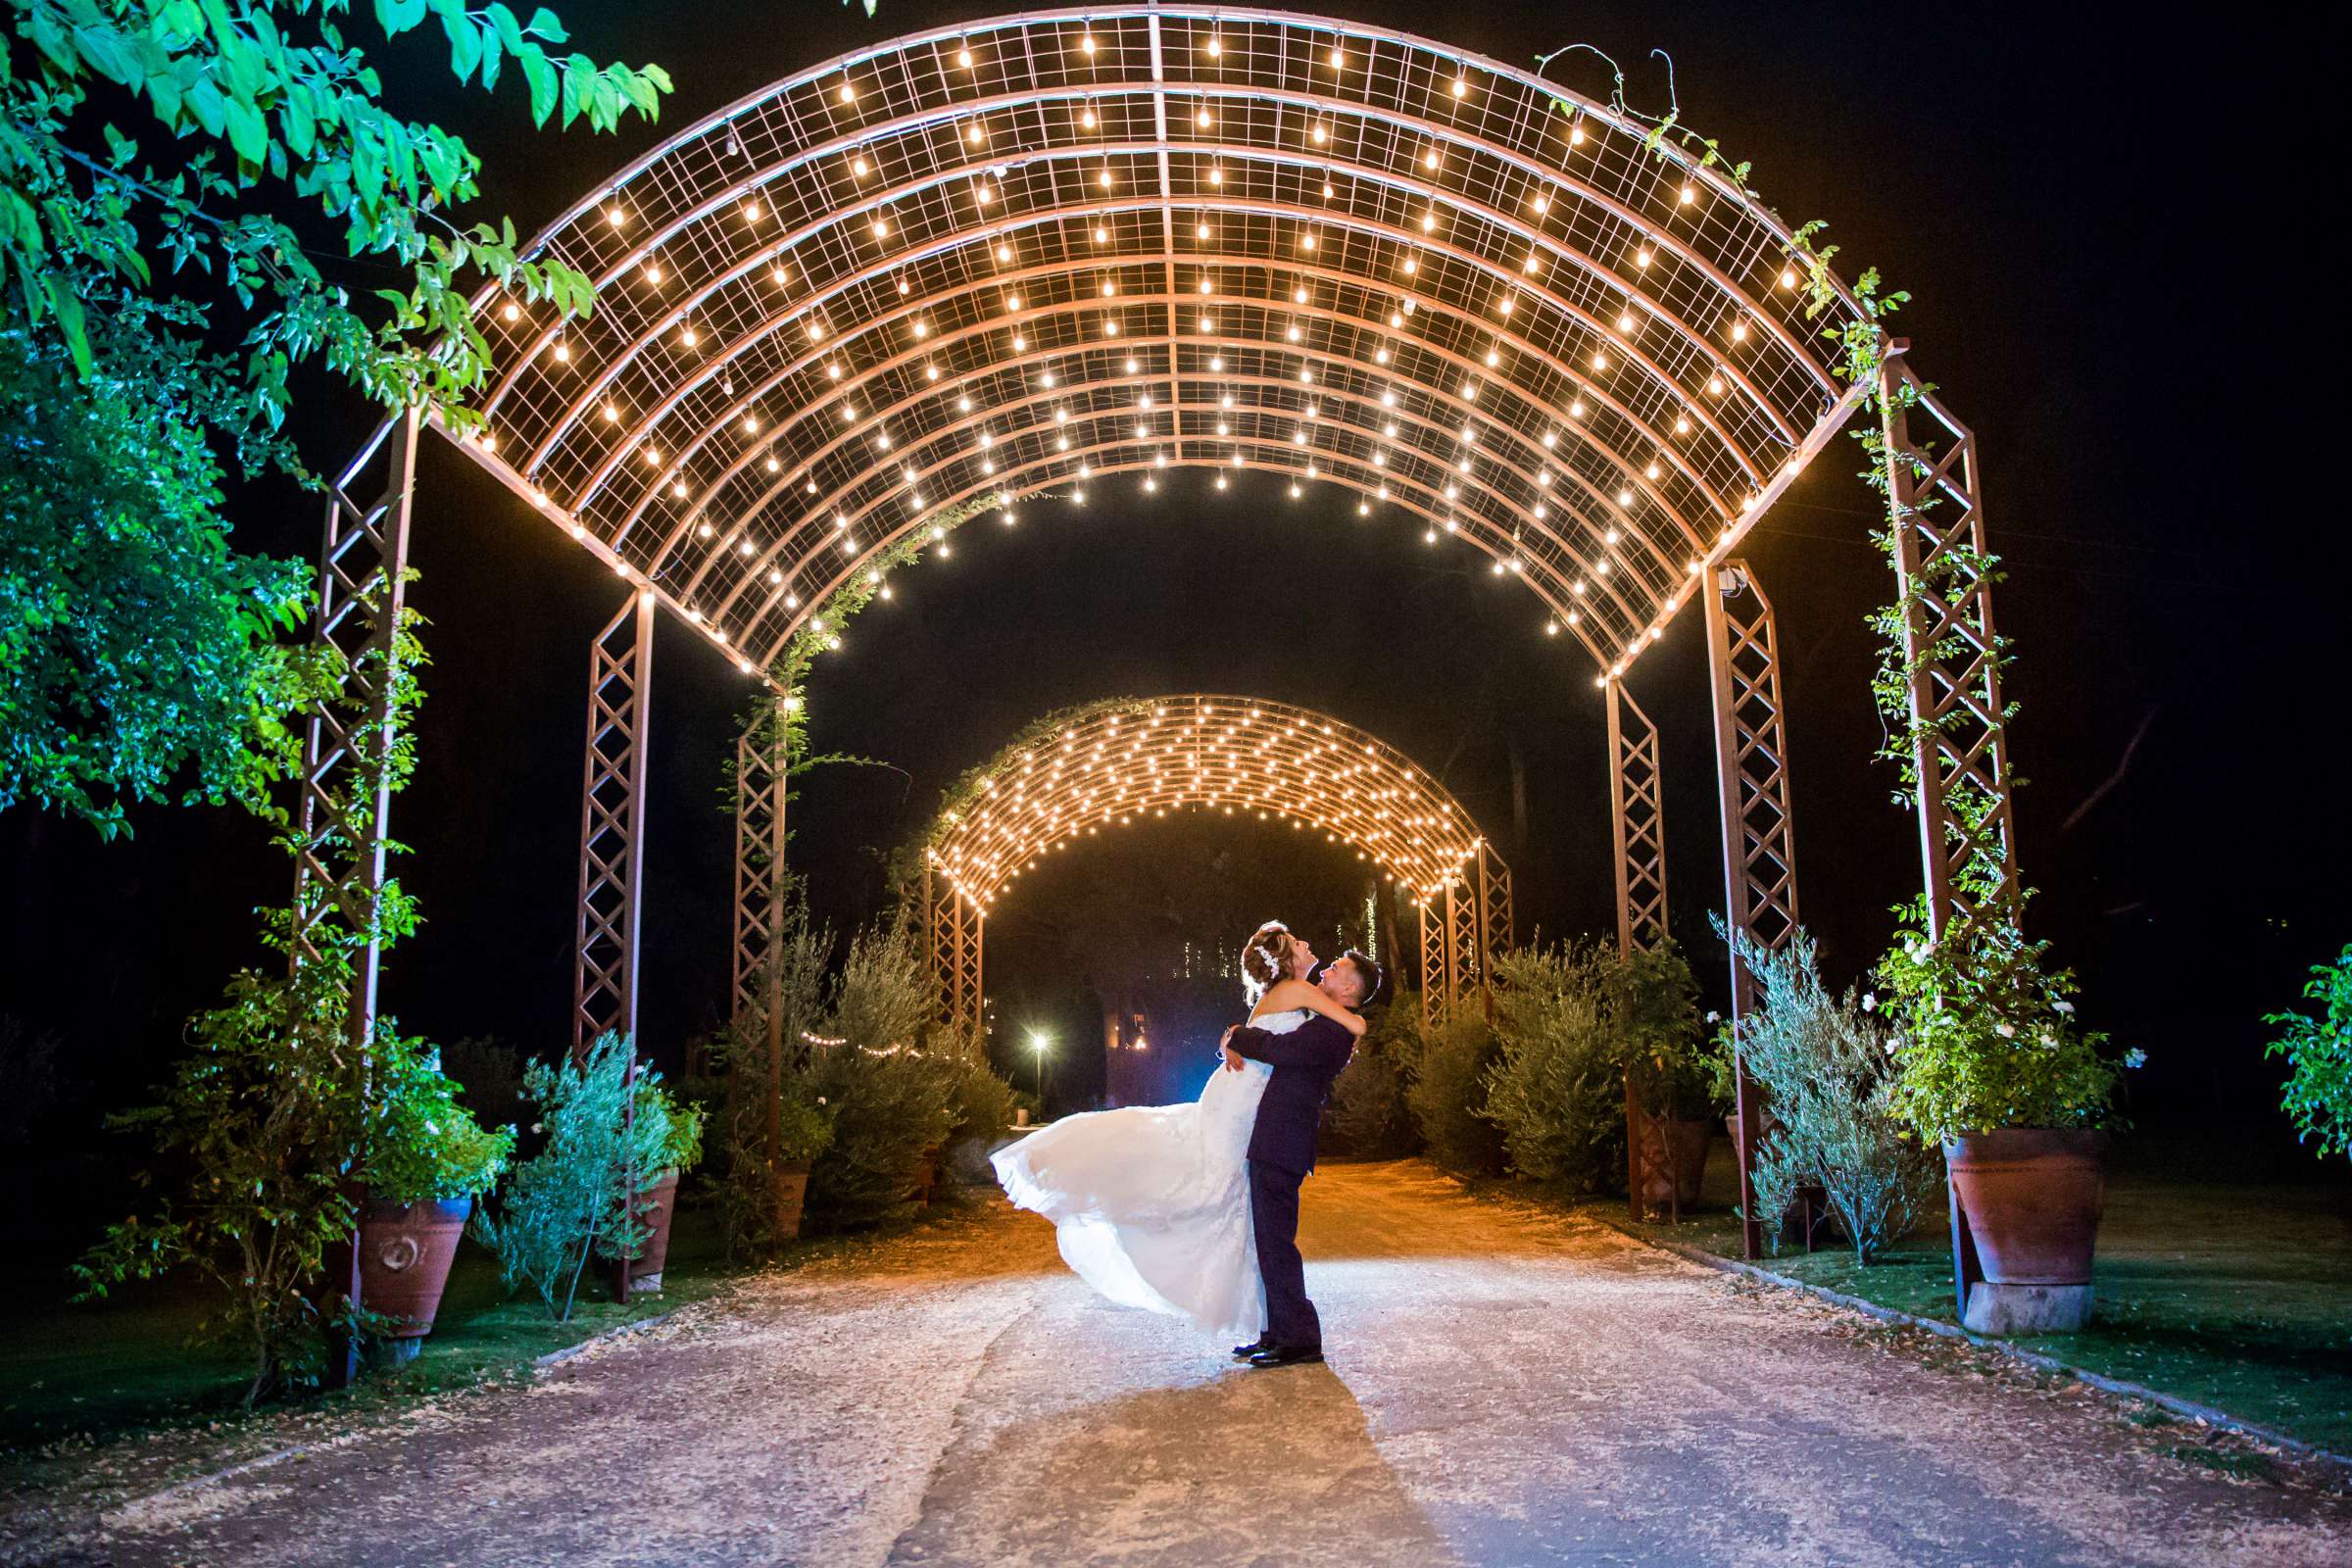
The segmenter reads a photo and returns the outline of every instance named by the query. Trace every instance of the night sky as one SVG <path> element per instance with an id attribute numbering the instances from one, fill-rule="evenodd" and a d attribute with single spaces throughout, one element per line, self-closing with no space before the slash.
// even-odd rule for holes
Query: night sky
<path id="1" fill-rule="evenodd" d="M 1627 63 L 1638 108 L 1665 104 L 1653 45 L 1673 53 L 1685 118 L 1721 141 L 1785 219 L 1828 218 L 1847 276 L 1871 264 L 1917 297 L 1899 320 L 1919 368 L 1983 437 L 1992 539 L 2013 572 L 1997 603 L 2016 643 L 2022 865 L 2042 893 L 2032 918 L 2085 976 L 2084 1016 L 2151 1054 L 2131 1107 L 2141 1123 L 2241 1123 L 2281 1141 L 2260 1014 L 2292 1002 L 2303 971 L 2352 939 L 2340 899 L 2348 853 L 2330 756 L 2342 704 L 2331 564 L 2309 545 L 2338 527 L 2329 510 L 2269 506 L 2254 429 L 2267 400 L 2325 368 L 2283 350 L 2259 269 L 2278 207 L 2229 101 L 2273 93 L 2251 40 L 2086 23 L 2054 9 L 1591 5 L 1551 24 L 1534 7 L 1348 5 L 1346 15 L 1425 32 L 1513 62 L 1581 38 Z M 889 763 L 812 778 L 795 811 L 795 862 L 836 925 L 870 916 L 883 897 L 882 857 L 919 829 L 948 782 L 1048 709 L 1106 696 L 1216 689 L 1315 706 L 1379 734 L 1445 779 L 1515 866 L 1522 931 L 1596 931 L 1612 924 L 1601 705 L 1582 649 L 1542 635 L 1542 607 L 1466 547 L 1430 549 L 1401 515 L 1366 523 L 1332 486 L 1293 504 L 1263 475 L 1222 496 L 1184 473 L 1152 499 L 1106 486 L 1075 516 L 1047 504 L 966 529 L 952 561 L 913 567 L 813 675 L 813 742 Z M 432 621 L 418 782 L 395 807 L 403 874 L 429 922 L 387 969 L 386 1007 L 428 1036 L 495 1035 L 543 1053 L 565 1043 L 586 640 L 617 604 L 613 579 L 449 451 L 427 445 L 414 601 Z M 158 1071 L 183 1018 L 257 952 L 249 910 L 287 882 L 259 826 L 228 811 L 142 809 L 127 844 L 19 808 L 0 819 L 0 1009 L 66 1041 L 60 1131 L 76 1139 Z M 1887 938 L 1887 907 L 1918 885 L 1917 836 L 1876 749 L 1866 611 L 1891 590 L 1855 463 L 1837 453 L 1817 465 L 1747 547 L 1780 612 L 1790 718 L 1799 896 L 1834 979 L 1853 977 Z M 714 651 L 665 625 L 659 640 L 643 1032 L 663 1058 L 724 1006 L 730 824 L 716 793 L 746 683 Z M 582 51 L 665 65 L 677 81 L 664 131 L 858 42 L 986 11 L 885 0 L 880 18 L 803 0 L 781 5 L 561 6 Z M 465 132 L 485 158 L 487 199 L 528 233 L 661 134 L 530 136 L 514 83 L 492 102 L 443 89 L 437 48 L 381 51 L 397 104 Z M 1699 624 L 1678 619 L 1629 683 L 1663 728 L 1675 927 L 1716 993 L 1723 965 L 1704 919 L 1722 892 Z M 317 505 L 288 487 L 256 485 L 236 497 L 242 545 L 309 554 Z M 371 421 L 350 394 L 320 383 L 303 413 L 313 461 L 330 467 Z M 1171 855 L 1217 849 L 1200 830 L 1168 839 Z M 1045 985 L 992 961 L 992 988 Z M 1595 93 L 1607 83 L 1590 61 L 1564 78 Z"/>

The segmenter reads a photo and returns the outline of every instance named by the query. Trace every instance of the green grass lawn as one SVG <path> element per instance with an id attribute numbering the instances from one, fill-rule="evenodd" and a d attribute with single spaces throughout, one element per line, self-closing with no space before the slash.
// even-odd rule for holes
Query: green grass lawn
<path id="1" fill-rule="evenodd" d="M 2191 1399 L 2340 1453 L 2352 1453 L 2352 1186 L 2307 1161 L 2298 1180 L 2260 1180 L 2230 1151 L 2146 1135 L 2120 1141 L 2110 1161 L 2106 1209 L 2099 1236 L 2093 1323 L 2081 1334 L 2019 1337 L 2014 1343 L 2081 1368 Z M 1946 1214 L 1939 1203 L 1925 1227 L 1867 1268 L 1826 1235 L 1818 1252 L 1788 1251 L 1760 1260 L 1775 1272 L 1916 1315 L 1953 1321 L 1955 1310 Z M 1638 1229 L 1738 1257 L 1740 1232 L 1728 1207 L 1737 1183 L 1727 1140 L 1718 1138 L 1709 1164 L 1706 1206 L 1677 1227 L 1660 1224 Z"/>
<path id="2" fill-rule="evenodd" d="M 103 1439 L 157 1426 L 236 1416 L 251 1370 L 238 1347 L 189 1343 L 212 1303 L 187 1282 L 168 1281 L 134 1288 L 100 1303 L 67 1304 L 63 1278 L 49 1288 L 24 1291 L 0 1305 L 0 1451 L 23 1451 L 74 1434 Z M 606 1331 L 714 1295 L 728 1278 L 715 1220 L 706 1209 L 679 1212 L 666 1262 L 663 1294 L 616 1304 L 604 1277 L 583 1278 L 570 1322 L 555 1323 L 535 1294 L 506 1297 L 494 1256 L 469 1239 L 462 1247 L 432 1332 L 415 1361 L 371 1375 L 350 1394 L 332 1396 L 347 1402 L 392 1402 L 519 1372 L 540 1356 Z"/>

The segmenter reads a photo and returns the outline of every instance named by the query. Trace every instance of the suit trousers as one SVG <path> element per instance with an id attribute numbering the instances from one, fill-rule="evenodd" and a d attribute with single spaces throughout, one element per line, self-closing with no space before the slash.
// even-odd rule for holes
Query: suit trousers
<path id="1" fill-rule="evenodd" d="M 1252 1160 L 1248 1162 L 1253 1237 L 1267 1306 L 1266 1340 L 1284 1348 L 1320 1348 L 1322 1337 L 1318 1313 L 1305 1292 L 1302 1257 L 1296 1243 L 1303 1173 L 1287 1171 Z"/>

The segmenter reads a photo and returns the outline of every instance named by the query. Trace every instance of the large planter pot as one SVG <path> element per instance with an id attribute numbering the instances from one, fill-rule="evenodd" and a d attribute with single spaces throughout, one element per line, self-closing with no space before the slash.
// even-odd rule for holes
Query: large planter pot
<path id="1" fill-rule="evenodd" d="M 780 1165 L 773 1174 L 775 1237 L 778 1244 L 798 1237 L 806 1205 L 806 1198 L 811 1167 L 810 1161 Z"/>
<path id="2" fill-rule="evenodd" d="M 362 1306 L 396 1320 L 385 1336 L 396 1360 L 413 1359 L 430 1330 L 473 1201 L 468 1198 L 403 1204 L 370 1198 L 362 1206 L 359 1231 Z"/>
<path id="3" fill-rule="evenodd" d="M 1665 1177 L 1654 1172 L 1645 1179 L 1642 1197 L 1646 1207 L 1657 1209 L 1665 1207 L 1670 1199 L 1679 1206 L 1693 1206 L 1700 1199 L 1707 1153 L 1714 1129 L 1712 1121 L 1644 1117 L 1639 1122 L 1639 1136 L 1642 1139 L 1644 1170 L 1663 1162 L 1673 1171 L 1673 1189 L 1670 1193 Z M 1661 1128 L 1667 1148 L 1660 1148 Z"/>
<path id="4" fill-rule="evenodd" d="M 940 1165 L 944 1150 L 942 1146 L 933 1146 L 923 1151 L 916 1170 L 914 1186 L 909 1196 L 918 1203 L 929 1204 L 932 1200 L 939 1181 Z"/>
<path id="5" fill-rule="evenodd" d="M 647 1227 L 650 1234 L 629 1263 L 629 1290 L 659 1295 L 662 1288 L 662 1280 L 680 1173 L 673 1169 L 662 1172 L 653 1183 L 635 1193 L 631 1210 L 637 1222 Z"/>
<path id="6" fill-rule="evenodd" d="M 2109 1135 L 2090 1130 L 2015 1128 L 1964 1136 L 1943 1146 L 1950 1178 L 1985 1278 L 1971 1293 L 1965 1320 L 1981 1332 L 2069 1332 L 2088 1319 L 2096 1232 L 2103 1208 L 2103 1160 Z"/>

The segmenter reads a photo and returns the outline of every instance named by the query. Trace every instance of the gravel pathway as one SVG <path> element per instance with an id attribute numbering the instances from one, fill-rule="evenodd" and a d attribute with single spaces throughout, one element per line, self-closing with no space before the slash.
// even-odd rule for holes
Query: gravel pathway
<path id="1" fill-rule="evenodd" d="M 1975 1350 L 1739 1283 L 1656 1252 L 1592 1221 L 1467 1196 L 1417 1164 L 1330 1167 L 1306 1188 L 1304 1250 L 1333 1352 L 1329 1365 L 1259 1372 L 1232 1366 L 1174 1323 L 1102 1305 L 1059 1266 L 1048 1226 L 1007 1208 L 748 1286 L 562 1363 L 533 1384 L 441 1401 L 364 1437 L 89 1510 L 59 1506 L 56 1539 L 18 1560 L 83 1564 L 648 1564 L 1331 1565 L 1537 1563 L 2333 1565 L 2352 1563 L 2352 1500 L 2328 1476 L 2272 1466 L 2249 1446 L 2179 1426 L 2141 1427 L 2124 1403 Z M 2213 1454 L 2242 1456 L 2259 1478 L 2212 1468 Z"/>

